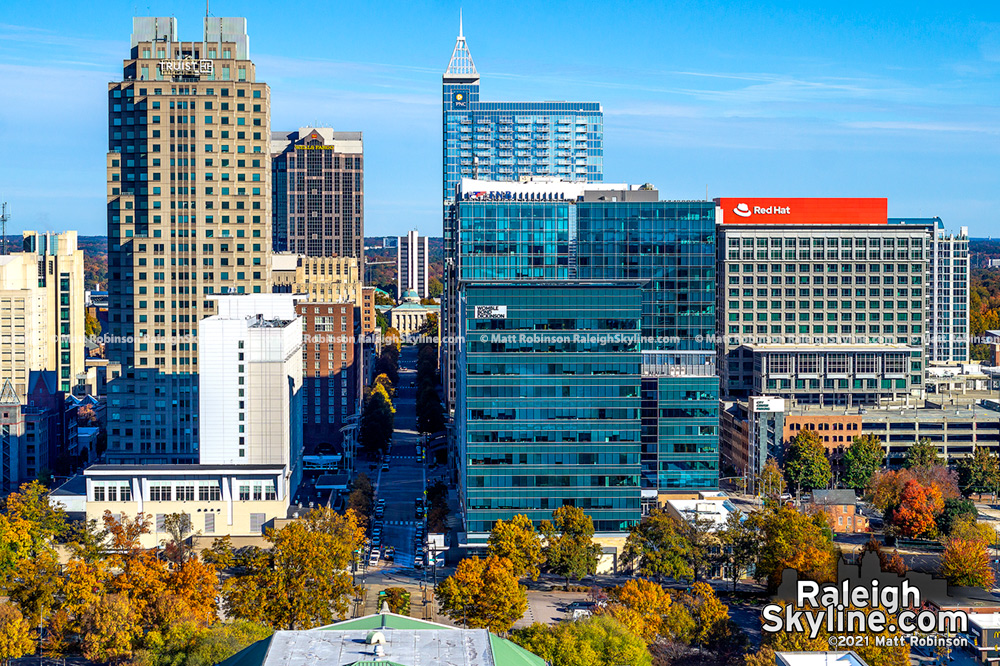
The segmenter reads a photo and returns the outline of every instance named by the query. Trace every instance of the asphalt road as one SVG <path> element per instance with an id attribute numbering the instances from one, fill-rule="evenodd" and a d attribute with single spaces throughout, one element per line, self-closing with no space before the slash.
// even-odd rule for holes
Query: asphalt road
<path id="1" fill-rule="evenodd" d="M 419 434 L 416 429 L 415 404 L 416 390 L 408 385 L 416 380 L 416 367 L 417 347 L 406 346 L 401 349 L 400 360 L 399 381 L 393 403 L 396 409 L 395 426 L 389 460 L 389 470 L 377 472 L 376 483 L 376 499 L 385 499 L 385 509 L 383 521 L 383 547 L 390 546 L 396 547 L 395 568 L 408 569 L 413 568 L 416 527 L 420 520 L 415 517 L 416 499 L 423 496 L 426 485 L 425 464 L 418 462 L 416 449 L 419 442 Z"/>

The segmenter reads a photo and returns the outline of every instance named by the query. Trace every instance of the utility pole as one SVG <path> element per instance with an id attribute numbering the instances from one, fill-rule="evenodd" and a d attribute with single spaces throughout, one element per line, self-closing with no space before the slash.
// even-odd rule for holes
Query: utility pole
<path id="1" fill-rule="evenodd" d="M 7 209 L 7 203 L 3 202 L 0 206 L 0 255 L 6 255 L 7 253 L 6 224 L 9 219 L 9 215 Z"/>

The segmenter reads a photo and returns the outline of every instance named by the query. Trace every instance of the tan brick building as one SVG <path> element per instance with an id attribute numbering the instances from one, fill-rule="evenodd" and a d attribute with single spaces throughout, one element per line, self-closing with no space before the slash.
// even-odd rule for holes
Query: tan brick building
<path id="1" fill-rule="evenodd" d="M 269 85 L 257 80 L 244 18 L 205 17 L 202 40 L 178 41 L 176 19 L 167 17 L 134 17 L 130 53 L 124 61 L 122 81 L 108 83 L 109 145 L 107 156 L 107 195 L 109 250 L 109 334 L 117 339 L 108 345 L 108 360 L 122 364 L 122 376 L 109 386 L 107 463 L 196 463 L 200 444 L 198 416 L 198 321 L 215 312 L 211 294 L 270 292 L 271 187 Z"/>

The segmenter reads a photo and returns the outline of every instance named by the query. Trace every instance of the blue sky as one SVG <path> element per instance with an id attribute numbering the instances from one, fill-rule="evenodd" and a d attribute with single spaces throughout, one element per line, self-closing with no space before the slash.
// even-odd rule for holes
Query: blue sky
<path id="1" fill-rule="evenodd" d="M 364 132 L 366 156 L 366 236 L 397 234 L 413 228 L 440 236 L 440 81 L 456 38 L 459 7 L 464 9 L 466 38 L 482 79 L 483 100 L 575 100 L 603 102 L 605 114 L 605 178 L 611 181 L 656 184 L 665 198 L 735 196 L 886 196 L 891 216 L 941 216 L 949 228 L 969 226 L 973 236 L 1000 235 L 1000 10 L 995 3 L 860 3 L 786 4 L 689 2 L 454 2 L 312 3 L 215 0 L 212 15 L 247 17 L 257 76 L 272 86 L 272 129 L 291 129 L 311 123 Z M 9 231 L 79 229 L 84 235 L 105 233 L 106 82 L 120 78 L 134 14 L 177 16 L 181 40 L 199 39 L 204 3 L 30 2 L 8 0 L 0 11 L 0 198 L 9 202 L 13 217 Z"/>

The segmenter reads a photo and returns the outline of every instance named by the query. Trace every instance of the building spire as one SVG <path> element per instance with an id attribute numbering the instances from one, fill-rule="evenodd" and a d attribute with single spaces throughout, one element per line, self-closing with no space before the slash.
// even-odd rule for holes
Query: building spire
<path id="1" fill-rule="evenodd" d="M 452 56 L 445 74 L 462 78 L 467 77 L 473 77 L 478 78 L 478 73 L 476 69 L 464 35 L 464 31 L 462 11 L 460 9 L 460 25 L 459 32 L 453 52 Z"/>

